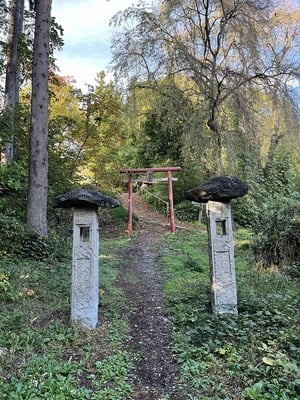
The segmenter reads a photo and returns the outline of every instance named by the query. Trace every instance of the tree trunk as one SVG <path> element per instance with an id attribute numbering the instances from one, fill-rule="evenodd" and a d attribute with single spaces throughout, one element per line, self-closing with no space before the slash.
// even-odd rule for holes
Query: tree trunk
<path id="1" fill-rule="evenodd" d="M 43 236 L 47 235 L 47 200 L 48 178 L 48 91 L 49 65 L 49 43 L 51 15 L 51 6 L 52 0 L 38 0 L 35 2 L 36 10 L 35 32 L 33 54 L 32 85 L 31 116 L 30 143 L 29 178 L 27 205 L 27 225 L 35 230 Z"/>
<path id="2" fill-rule="evenodd" d="M 8 37 L 7 62 L 5 87 L 4 104 L 4 114 L 7 119 L 7 137 L 6 142 L 4 145 L 4 153 L 2 159 L 2 163 L 7 165 L 12 163 L 14 161 L 16 153 L 15 144 L 15 113 L 19 98 L 19 88 L 17 64 L 18 62 L 18 41 L 23 29 L 24 0 L 11 0 L 9 33 Z"/>
<path id="3" fill-rule="evenodd" d="M 277 95 L 275 92 L 275 96 L 273 102 L 273 132 L 271 136 L 265 166 L 263 171 L 265 179 L 266 178 L 268 177 L 273 165 L 275 157 L 275 153 L 278 145 L 280 141 L 284 136 L 280 131 L 279 126 L 279 108 Z"/>
<path id="4" fill-rule="evenodd" d="M 207 123 L 207 125 L 213 133 L 215 137 L 216 149 L 215 147 L 216 167 L 216 172 L 218 176 L 221 176 L 223 173 L 222 152 L 222 142 L 221 131 L 216 121 L 212 119 L 210 119 Z"/>

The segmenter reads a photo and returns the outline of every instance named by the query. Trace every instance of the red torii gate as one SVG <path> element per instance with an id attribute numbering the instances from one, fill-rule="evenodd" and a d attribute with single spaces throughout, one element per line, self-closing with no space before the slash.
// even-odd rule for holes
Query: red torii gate
<path id="1" fill-rule="evenodd" d="M 175 222 L 173 200 L 172 175 L 172 171 L 179 171 L 182 169 L 179 167 L 159 167 L 157 168 L 143 168 L 127 169 L 123 169 L 119 172 L 128 174 L 128 230 L 127 228 L 128 234 L 132 234 L 132 212 L 133 208 L 132 199 L 133 177 L 133 174 L 144 173 L 146 172 L 147 176 L 147 179 L 140 179 L 133 180 L 136 182 L 145 182 L 150 184 L 154 183 L 153 178 L 153 173 L 158 172 L 167 172 L 168 194 L 169 209 L 170 225 L 170 231 L 175 234 Z"/>

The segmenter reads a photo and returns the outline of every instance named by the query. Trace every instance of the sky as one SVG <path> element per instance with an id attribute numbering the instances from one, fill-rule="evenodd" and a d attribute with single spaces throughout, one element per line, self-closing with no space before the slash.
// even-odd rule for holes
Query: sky
<path id="1" fill-rule="evenodd" d="M 137 2 L 134 0 L 52 0 L 52 16 L 56 18 L 57 23 L 63 27 L 64 31 L 64 46 L 62 51 L 55 53 L 56 62 L 60 70 L 58 75 L 75 77 L 76 82 L 74 86 L 83 90 L 87 89 L 86 84 L 94 85 L 97 73 L 103 70 L 107 72 L 107 76 L 109 80 L 108 68 L 112 57 L 110 49 L 111 28 L 109 26 L 109 21 L 117 12 L 126 9 Z"/>

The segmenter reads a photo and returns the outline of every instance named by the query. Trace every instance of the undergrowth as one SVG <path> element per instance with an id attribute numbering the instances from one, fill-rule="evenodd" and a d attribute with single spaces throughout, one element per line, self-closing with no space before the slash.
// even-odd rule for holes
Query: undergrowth
<path id="1" fill-rule="evenodd" d="M 259 269 L 255 267 L 251 248 L 252 236 L 246 229 L 235 232 L 235 258 L 238 292 L 238 316 L 216 316 L 211 313 L 208 251 L 206 230 L 198 227 L 197 231 L 168 234 L 163 239 L 160 262 L 165 266 L 163 274 L 166 309 L 170 323 L 173 327 L 173 350 L 181 369 L 181 375 L 178 391 L 186 393 L 186 400 L 294 400 L 300 397 L 299 363 L 300 355 L 299 306 L 299 282 L 275 269 Z M 20 257 L 20 253 L 12 255 L 2 251 L 0 267 L 0 399 L 114 400 L 129 399 L 132 389 L 129 377 L 137 355 L 128 350 L 129 329 L 128 322 L 120 312 L 124 305 L 125 299 L 115 283 L 117 276 L 117 265 L 120 261 L 116 254 L 128 244 L 128 239 L 113 234 L 112 238 L 100 242 L 100 325 L 95 331 L 84 331 L 69 323 L 71 260 L 53 248 L 52 257 L 44 253 L 44 246 L 36 259 Z M 71 254 L 70 248 L 64 252 Z"/>
<path id="2" fill-rule="evenodd" d="M 69 320 L 71 269 L 71 259 L 68 257 L 63 260 L 48 259 L 44 260 L 23 259 L 18 256 L 4 256 L 0 263 L 0 399 L 32 400 L 45 399 L 69 400 L 73 399 L 84 400 L 121 400 L 131 392 L 128 375 L 132 368 L 135 355 L 126 350 L 122 344 L 128 337 L 128 322 L 123 318 L 121 319 L 118 311 L 124 299 L 121 292 L 115 288 L 117 257 L 113 256 L 110 248 L 111 242 L 102 241 L 100 261 L 100 295 L 101 301 L 100 316 L 100 327 L 90 332 L 71 325 Z M 114 249 L 124 246 L 124 239 L 113 241 Z"/>
<path id="3" fill-rule="evenodd" d="M 185 388 L 187 399 L 198 400 L 294 400 L 300 397 L 300 364 L 299 287 L 297 282 L 275 270 L 261 270 L 254 267 L 250 245 L 252 238 L 249 231 L 241 230 L 235 233 L 235 258 L 238 292 L 239 316 L 216 316 L 211 313 L 210 296 L 209 265 L 206 232 L 170 235 L 160 261 L 167 268 L 164 275 L 165 285 L 164 289 L 168 316 L 174 328 L 174 352 L 181 367 L 181 388 Z"/>

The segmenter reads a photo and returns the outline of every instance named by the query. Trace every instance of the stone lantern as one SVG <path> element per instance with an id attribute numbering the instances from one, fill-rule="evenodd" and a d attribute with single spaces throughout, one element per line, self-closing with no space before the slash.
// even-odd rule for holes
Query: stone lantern
<path id="1" fill-rule="evenodd" d="M 238 314 L 237 305 L 237 295 L 235 271 L 233 238 L 230 200 L 245 195 L 248 190 L 248 185 L 237 178 L 232 176 L 220 176 L 186 192 L 186 199 L 196 202 L 207 203 L 206 208 L 208 220 L 208 232 L 210 256 L 211 283 L 212 303 L 212 309 L 215 314 Z"/>
<path id="2" fill-rule="evenodd" d="M 84 189 L 77 189 L 54 198 L 54 207 L 61 208 L 73 208 L 73 240 L 72 263 L 71 302 L 71 319 L 74 323 L 78 323 L 87 329 L 94 329 L 98 321 L 99 287 L 99 231 L 97 211 L 99 206 L 113 208 L 120 205 L 119 201 L 96 191 Z"/>

